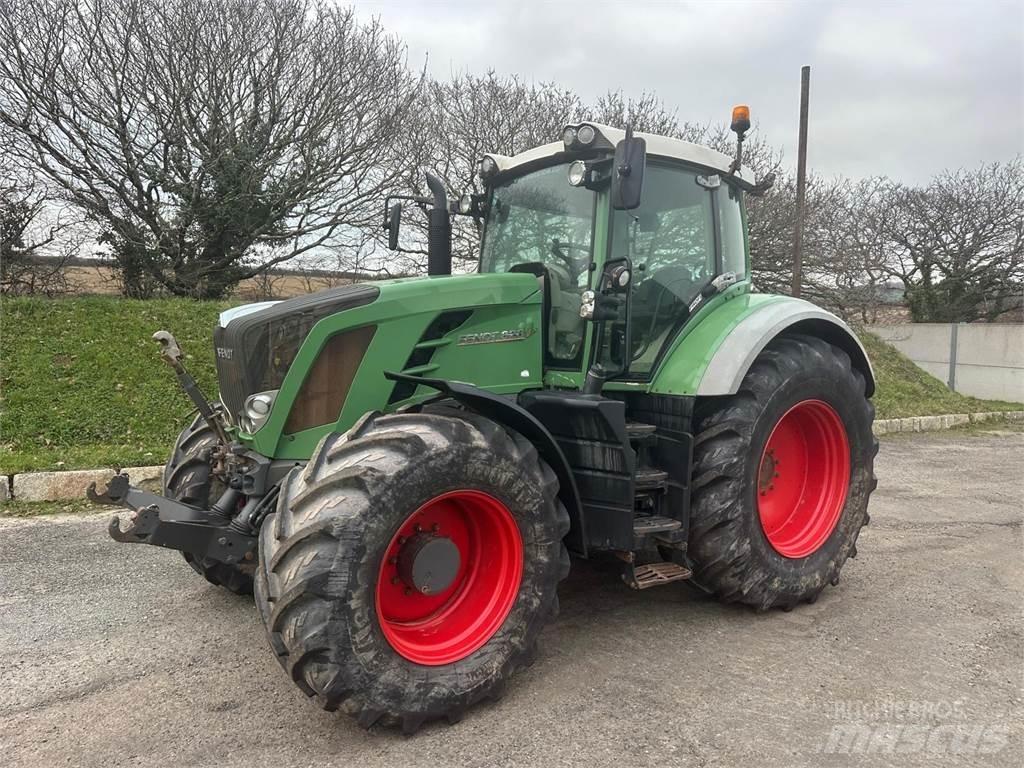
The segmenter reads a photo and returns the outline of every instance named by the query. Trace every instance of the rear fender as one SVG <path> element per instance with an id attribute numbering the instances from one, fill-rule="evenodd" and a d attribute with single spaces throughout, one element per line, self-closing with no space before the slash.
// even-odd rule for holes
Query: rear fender
<path id="1" fill-rule="evenodd" d="M 772 340 L 786 333 L 799 333 L 820 338 L 842 349 L 849 355 L 852 364 L 865 378 L 867 397 L 875 392 L 875 378 L 871 364 L 861 342 L 845 322 L 833 314 L 809 302 L 789 297 L 747 294 L 717 305 L 691 329 L 685 330 L 653 377 L 650 391 L 655 394 L 718 396 L 735 394 L 754 360 Z"/>
<path id="2" fill-rule="evenodd" d="M 868 398 L 875 392 L 875 378 L 871 364 L 863 345 L 846 323 L 836 316 L 808 302 L 795 299 L 787 299 L 764 307 L 745 317 L 729 334 L 718 348 L 706 367 L 697 390 L 697 396 L 730 395 L 737 392 L 745 375 L 756 358 L 772 340 L 786 333 L 799 333 L 820 338 L 845 351 L 850 357 L 852 365 L 864 375 Z"/>

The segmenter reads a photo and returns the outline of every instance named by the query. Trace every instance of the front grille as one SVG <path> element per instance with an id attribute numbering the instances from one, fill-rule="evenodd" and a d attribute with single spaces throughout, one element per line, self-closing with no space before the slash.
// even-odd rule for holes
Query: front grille
<path id="1" fill-rule="evenodd" d="M 379 289 L 370 285 L 355 284 L 322 291 L 282 302 L 233 320 L 224 328 L 218 327 L 214 333 L 215 354 L 221 398 L 232 417 L 237 418 L 246 397 L 257 392 L 278 389 L 304 340 L 314 325 L 328 315 L 371 303 L 379 294 Z"/>

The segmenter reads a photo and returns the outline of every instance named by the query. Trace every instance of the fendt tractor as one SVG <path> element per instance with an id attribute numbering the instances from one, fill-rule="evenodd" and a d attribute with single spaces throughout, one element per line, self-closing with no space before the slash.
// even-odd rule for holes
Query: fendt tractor
<path id="1" fill-rule="evenodd" d="M 112 538 L 176 549 L 209 582 L 254 597 L 274 654 L 297 686 L 327 709 L 348 712 L 364 727 L 390 723 L 410 733 L 431 718 L 456 722 L 474 703 L 499 697 L 507 679 L 534 659 L 539 633 L 558 611 L 557 591 L 574 558 L 605 558 L 634 590 L 685 580 L 719 599 L 765 610 L 813 602 L 855 553 L 874 480 L 873 373 L 862 345 L 842 320 L 804 300 L 753 292 L 743 200 L 766 189 L 741 162 L 750 111 L 738 106 L 731 122 L 738 139 L 734 156 L 675 139 L 585 122 L 565 127 L 560 140 L 513 156 L 486 155 L 478 162 L 482 192 L 449 201 L 441 179 L 426 173 L 427 195 L 384 200 L 384 225 L 392 249 L 399 245 L 402 205 L 427 217 L 428 276 L 349 284 L 293 299 L 240 306 L 223 312 L 212 334 L 220 393 L 212 403 L 198 389 L 170 332 L 153 335 L 199 413 L 179 436 L 164 472 L 162 497 L 133 487 L 122 473 L 91 499 L 129 508 L 109 524 Z M 477 273 L 452 275 L 451 236 L 453 215 L 471 216 L 482 235 Z"/>

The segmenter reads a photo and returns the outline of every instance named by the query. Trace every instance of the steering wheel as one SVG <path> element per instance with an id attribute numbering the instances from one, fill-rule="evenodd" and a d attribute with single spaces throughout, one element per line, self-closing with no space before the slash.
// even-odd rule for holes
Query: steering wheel
<path id="1" fill-rule="evenodd" d="M 555 238 L 551 239 L 551 252 L 563 262 L 570 276 L 572 288 L 578 283 L 580 275 L 589 268 L 591 249 L 589 245 L 585 245 L 562 242 Z M 582 253 L 580 257 L 574 257 L 567 253 L 568 250 L 576 250 Z"/>

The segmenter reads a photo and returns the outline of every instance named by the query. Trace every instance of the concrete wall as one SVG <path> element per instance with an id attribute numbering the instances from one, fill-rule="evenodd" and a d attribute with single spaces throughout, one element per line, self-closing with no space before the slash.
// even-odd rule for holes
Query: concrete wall
<path id="1" fill-rule="evenodd" d="M 873 325 L 869 329 L 891 344 L 925 370 L 948 385 L 952 376 L 952 388 L 964 394 L 986 399 L 995 399 L 1014 402 L 1024 402 L 1024 324 L 926 324 Z M 950 362 L 954 357 L 956 362 L 952 372 Z"/>

